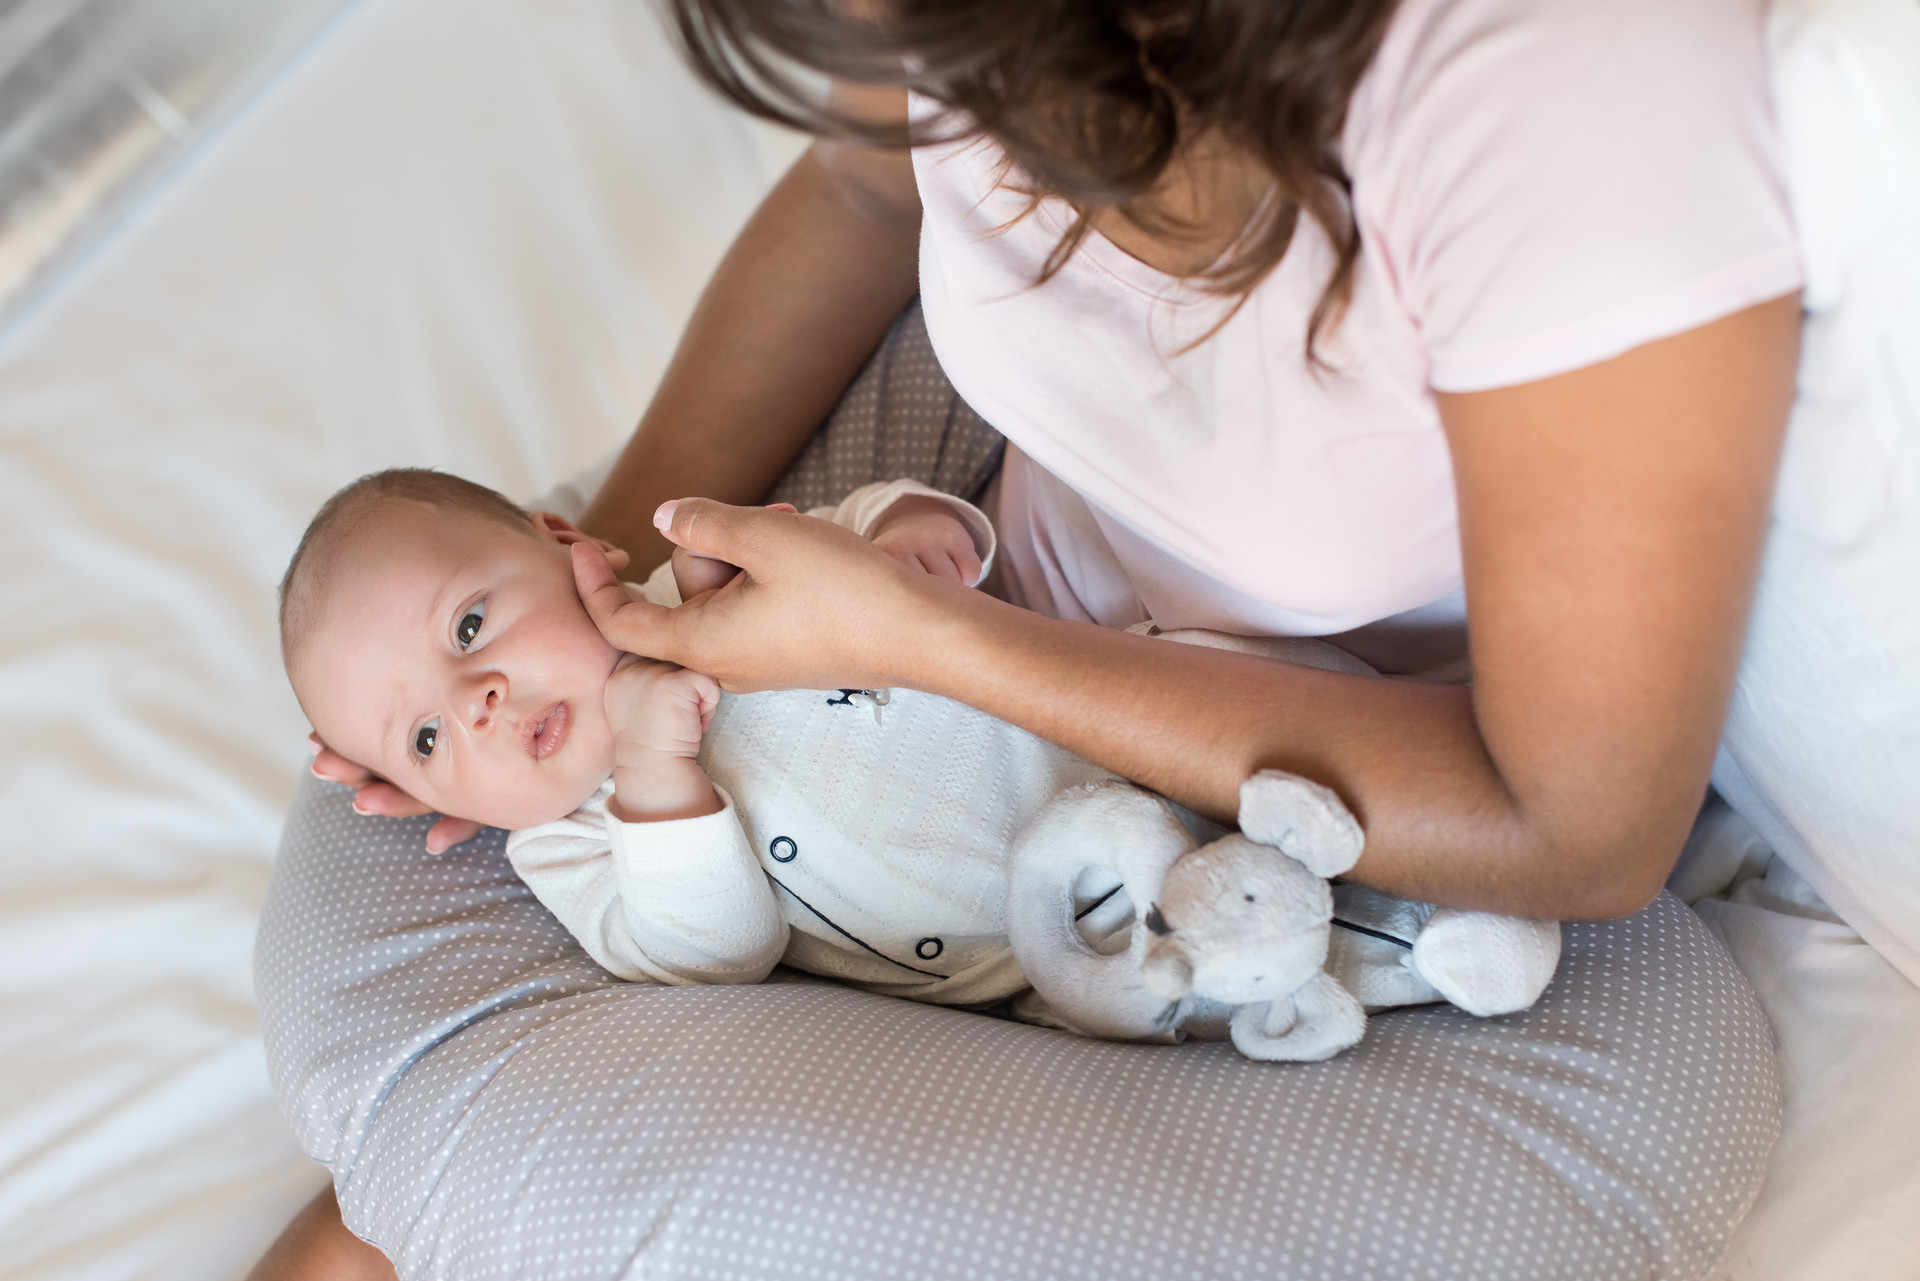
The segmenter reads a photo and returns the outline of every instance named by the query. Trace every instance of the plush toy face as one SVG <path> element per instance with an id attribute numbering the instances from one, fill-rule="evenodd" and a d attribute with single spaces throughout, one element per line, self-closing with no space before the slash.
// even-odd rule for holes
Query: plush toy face
<path id="1" fill-rule="evenodd" d="M 1143 975 L 1154 989 L 1171 998 L 1190 990 L 1197 995 L 1232 1005 L 1285 999 L 1318 972 L 1327 955 L 1332 896 L 1326 883 L 1288 855 L 1234 834 L 1182 858 L 1169 870 L 1156 911 L 1147 922 L 1157 936 L 1148 944 Z"/>

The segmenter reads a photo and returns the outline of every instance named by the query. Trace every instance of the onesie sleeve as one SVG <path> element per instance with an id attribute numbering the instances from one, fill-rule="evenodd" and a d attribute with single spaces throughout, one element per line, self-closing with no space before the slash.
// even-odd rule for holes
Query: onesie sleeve
<path id="1" fill-rule="evenodd" d="M 1761 5 L 1749 0 L 1405 0 L 1351 106 L 1345 144 L 1367 271 L 1388 283 L 1421 335 L 1433 388 L 1458 393 L 1514 385 L 1581 368 L 1794 291 L 1803 280 L 1773 118 Z"/>
<path id="2" fill-rule="evenodd" d="M 858 488 L 837 506 L 814 509 L 807 514 L 832 521 L 866 538 L 871 538 L 874 530 L 893 505 L 906 497 L 926 497 L 936 499 L 947 505 L 969 532 L 981 562 L 980 572 L 969 586 L 976 586 L 988 576 L 997 547 L 997 539 L 991 522 L 978 507 L 957 497 L 931 488 L 915 480 L 905 478 L 887 482 L 876 482 Z"/>
<path id="3" fill-rule="evenodd" d="M 644 584 L 622 583 L 630 598 L 639 601 L 644 601 L 669 607 L 676 607 L 682 603 L 677 584 L 673 574 L 671 560 L 663 562 L 653 570 Z"/>
<path id="4" fill-rule="evenodd" d="M 730 794 L 718 788 L 724 805 L 718 813 L 697 818 L 643 823 L 622 823 L 607 812 L 611 781 L 584 806 L 563 820 L 510 834 L 507 851 L 515 871 L 601 966 L 622 979 L 677 985 L 751 983 L 764 979 L 785 951 L 788 930 L 772 888 L 747 841 Z"/>

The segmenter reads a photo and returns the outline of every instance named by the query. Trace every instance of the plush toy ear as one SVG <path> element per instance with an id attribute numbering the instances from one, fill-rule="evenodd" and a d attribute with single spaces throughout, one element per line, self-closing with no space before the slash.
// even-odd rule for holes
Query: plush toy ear
<path id="1" fill-rule="evenodd" d="M 1278 849 L 1297 860 L 1317 876 L 1328 878 L 1348 872 L 1359 859 L 1364 843 L 1364 831 L 1334 790 L 1301 777 L 1272 769 L 1260 771 L 1246 781 L 1240 789 L 1239 821 L 1243 833 L 1252 840 Z"/>

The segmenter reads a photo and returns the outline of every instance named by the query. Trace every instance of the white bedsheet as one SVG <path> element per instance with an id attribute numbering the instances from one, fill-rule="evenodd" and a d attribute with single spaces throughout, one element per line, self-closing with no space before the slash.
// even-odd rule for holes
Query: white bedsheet
<path id="1" fill-rule="evenodd" d="M 1841 921 L 1783 860 L 1773 859 L 1766 876 L 1744 882 L 1725 900 L 1705 900 L 1695 908 L 1720 933 L 1755 986 L 1775 1029 L 1787 1102 L 1786 1121 L 1761 1198 L 1709 1281 L 1911 1281 L 1920 1275 L 1920 1048 L 1920 989 Z"/>
<path id="2" fill-rule="evenodd" d="M 295 1151 L 268 1090 L 250 991 L 251 934 L 305 731 L 276 659 L 271 590 L 308 514 L 338 484 L 382 465 L 430 462 L 530 496 L 609 448 L 635 420 L 700 284 L 766 185 L 779 148 L 689 83 L 646 5 L 633 0 L 381 0 L 361 5 L 39 309 L 0 337 L 0 1042 L 0 1274 L 10 1278 L 237 1278 L 325 1174 Z"/>
<path id="3" fill-rule="evenodd" d="M 306 516 L 331 488 L 371 468 L 436 463 L 526 496 L 550 485 L 615 443 L 639 411 L 701 282 L 783 157 L 775 144 L 689 85 L 639 0 L 369 0 L 40 308 L 0 337 L 0 1058 L 0 1268 L 9 1278 L 235 1278 L 324 1177 L 292 1148 L 267 1089 L 249 989 L 251 931 L 305 731 L 275 656 L 271 590 Z M 1791 1108 L 1773 1182 L 1722 1273 L 1735 1281 L 1829 1281 L 1919 1276 L 1920 993 L 1779 875 L 1707 910 L 1755 978 L 1782 1038 Z"/>

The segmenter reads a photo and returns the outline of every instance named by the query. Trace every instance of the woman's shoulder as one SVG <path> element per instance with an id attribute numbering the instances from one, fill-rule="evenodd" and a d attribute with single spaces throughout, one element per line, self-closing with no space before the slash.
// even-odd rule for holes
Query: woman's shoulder
<path id="1" fill-rule="evenodd" d="M 1352 103 L 1344 145 L 1358 215 L 1428 343 L 1434 386 L 1461 391 L 1511 384 L 1574 368 L 1797 288 L 1799 273 L 1774 130 L 1761 0 L 1404 0 Z"/>
<path id="2" fill-rule="evenodd" d="M 1703 106 L 1719 101 L 1742 109 L 1765 102 L 1764 4 L 1756 0 L 1441 0 L 1402 0 L 1369 72 L 1353 98 L 1353 116 L 1364 123 L 1394 128 L 1475 118 L 1511 118 L 1520 112 L 1572 127 L 1601 118 L 1610 108 Z"/>

